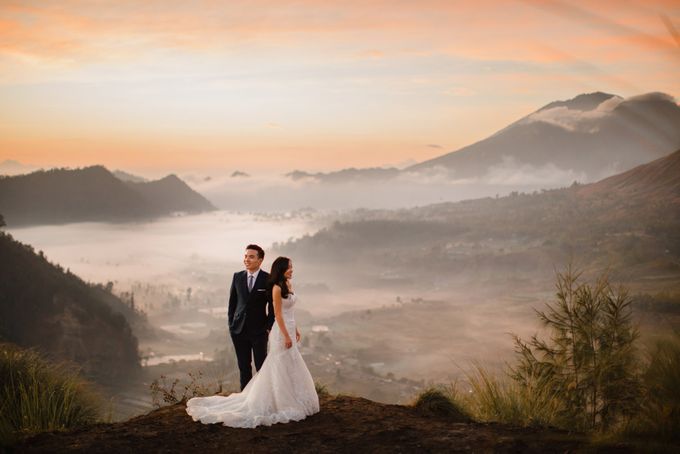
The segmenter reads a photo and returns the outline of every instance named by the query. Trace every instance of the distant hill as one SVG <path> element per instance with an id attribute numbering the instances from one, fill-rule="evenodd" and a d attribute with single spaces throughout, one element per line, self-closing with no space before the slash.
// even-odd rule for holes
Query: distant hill
<path id="1" fill-rule="evenodd" d="M 218 424 L 206 425 L 193 421 L 186 413 L 184 403 L 161 408 L 124 422 L 109 424 L 98 424 L 75 430 L 39 434 L 13 447 L 19 452 L 95 452 L 104 453 L 137 452 L 183 452 L 224 453 L 226 447 L 235 452 L 264 453 L 294 452 L 301 453 L 335 452 L 340 453 L 403 453 L 496 452 L 555 453 L 589 451 L 596 448 L 585 435 L 544 428 L 523 428 L 501 424 L 462 422 L 454 418 L 422 413 L 412 406 L 382 404 L 358 397 L 343 396 L 331 397 L 321 396 L 321 412 L 302 421 L 245 430 L 225 427 Z M 600 442 L 596 447 L 604 451 L 631 450 L 628 446 L 620 443 L 615 445 Z"/>
<path id="2" fill-rule="evenodd" d="M 173 174 L 159 180 L 143 183 L 128 182 L 128 186 L 138 193 L 155 209 L 164 214 L 180 211 L 191 213 L 195 213 L 211 211 L 216 209 L 208 200 L 193 190 L 185 183 L 175 175 Z"/>
<path id="3" fill-rule="evenodd" d="M 433 280 L 470 282 L 476 279 L 499 282 L 511 275 L 513 280 L 524 278 L 550 280 L 554 266 L 562 266 L 574 258 L 578 265 L 597 272 L 607 268 L 615 275 L 630 282 L 669 278 L 668 286 L 680 284 L 680 150 L 665 157 L 596 183 L 531 193 L 514 193 L 506 197 L 476 199 L 454 203 L 450 202 L 400 210 L 363 210 L 345 216 L 345 220 L 309 236 L 274 246 L 278 253 L 294 257 L 303 257 L 308 264 L 319 269 L 337 268 L 356 274 L 356 285 L 374 286 L 384 281 L 390 285 L 432 285 Z"/>
<path id="4" fill-rule="evenodd" d="M 16 175 L 28 173 L 37 170 L 37 167 L 29 165 L 27 165 L 15 160 L 8 160 L 10 159 L 0 162 L 0 175 Z"/>
<path id="5" fill-rule="evenodd" d="M 88 221 L 105 221 L 114 222 L 147 219 L 170 214 L 179 211 L 191 213 L 199 213 L 216 209 L 210 202 L 173 175 L 157 181 L 143 183 L 123 182 L 102 166 L 93 166 L 87 168 L 71 170 L 67 169 L 55 169 L 17 176 L 0 178 L 0 210 L 9 226 L 36 224 L 53 224 Z"/>
<path id="6" fill-rule="evenodd" d="M 577 190 L 577 194 L 588 197 L 602 196 L 606 197 L 615 194 L 625 198 L 627 203 L 638 202 L 636 203 L 653 204 L 665 200 L 675 206 L 680 207 L 680 150 L 667 156 L 634 168 L 624 173 L 607 178 L 594 184 L 586 185 Z"/>
<path id="7" fill-rule="evenodd" d="M 140 370 L 137 341 L 126 318 L 121 312 L 129 309 L 116 297 L 102 287 L 89 285 L 72 273 L 48 262 L 41 253 L 36 254 L 32 247 L 13 240 L 10 235 L 0 232 L 0 326 L 0 339 L 25 347 L 37 348 L 53 360 L 70 360 L 81 366 L 83 372 L 87 377 L 104 384 L 117 385 L 133 376 Z"/>
<path id="8" fill-rule="evenodd" d="M 296 170 L 284 175 L 295 181 L 306 179 L 311 179 L 329 183 L 341 183 L 359 181 L 382 180 L 390 179 L 399 175 L 399 170 L 395 168 L 364 168 L 360 169 L 354 168 L 348 168 L 336 172 L 322 173 L 323 172 L 312 173 Z"/>
<path id="9" fill-rule="evenodd" d="M 446 169 L 451 172 L 453 178 L 483 177 L 495 168 L 528 165 L 534 167 L 553 165 L 560 169 L 584 176 L 586 181 L 594 181 L 660 157 L 680 148 L 680 108 L 670 96 L 657 92 L 625 99 L 609 94 L 597 92 L 578 96 L 570 100 L 553 102 L 485 139 L 445 155 L 408 167 L 406 171 L 419 171 L 439 167 Z"/>

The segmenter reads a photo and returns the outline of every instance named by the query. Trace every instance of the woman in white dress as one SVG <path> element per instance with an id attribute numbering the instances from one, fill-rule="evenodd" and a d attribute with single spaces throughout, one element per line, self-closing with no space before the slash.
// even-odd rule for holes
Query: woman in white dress
<path id="1" fill-rule="evenodd" d="M 299 299 L 293 290 L 291 281 L 293 272 L 292 261 L 285 257 L 279 257 L 273 262 L 269 281 L 272 293 L 276 321 L 269 336 L 269 352 L 260 370 L 240 393 L 234 393 L 226 397 L 222 396 L 197 397 L 188 400 L 186 410 L 194 421 L 200 421 L 205 424 L 218 423 L 232 427 L 249 428 L 301 420 L 319 411 L 319 402 L 312 377 L 298 349 L 300 334 L 294 318 L 294 306 Z M 295 336 L 296 342 L 292 341 L 291 335 Z"/>

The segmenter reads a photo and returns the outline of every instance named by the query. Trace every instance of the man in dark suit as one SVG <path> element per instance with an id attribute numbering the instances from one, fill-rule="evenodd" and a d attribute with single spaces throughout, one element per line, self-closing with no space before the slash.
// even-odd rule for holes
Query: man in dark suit
<path id="1" fill-rule="evenodd" d="M 236 353 L 240 375 L 240 385 L 242 391 L 252 377 L 251 359 L 254 358 L 255 368 L 259 371 L 267 355 L 268 334 L 272 327 L 275 319 L 271 294 L 267 289 L 268 273 L 260 269 L 264 256 L 264 250 L 259 246 L 252 244 L 246 247 L 244 262 L 246 270 L 235 273 L 231 285 L 228 309 L 228 319 L 229 329 Z"/>

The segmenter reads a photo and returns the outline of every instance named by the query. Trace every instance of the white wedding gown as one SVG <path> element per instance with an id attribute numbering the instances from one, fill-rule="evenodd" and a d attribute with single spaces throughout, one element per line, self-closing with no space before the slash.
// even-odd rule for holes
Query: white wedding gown
<path id="1" fill-rule="evenodd" d="M 277 323 L 274 323 L 269 339 L 269 352 L 259 372 L 255 374 L 242 392 L 224 396 L 197 397 L 188 400 L 186 411 L 194 421 L 200 421 L 205 424 L 220 423 L 226 426 L 242 428 L 253 428 L 260 425 L 269 425 L 301 420 L 319 411 L 319 400 L 312 377 L 299 351 L 295 340 L 291 349 L 286 349 L 283 335 Z M 293 309 L 298 297 L 291 293 L 287 298 L 282 299 L 282 314 L 287 331 L 294 341 L 296 325 Z"/>

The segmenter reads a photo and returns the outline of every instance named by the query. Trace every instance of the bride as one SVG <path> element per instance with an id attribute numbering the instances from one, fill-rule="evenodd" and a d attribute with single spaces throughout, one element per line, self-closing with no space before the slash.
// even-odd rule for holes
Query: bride
<path id="1" fill-rule="evenodd" d="M 269 338 L 269 352 L 260 370 L 240 393 L 234 393 L 226 397 L 222 396 L 197 397 L 188 400 L 186 410 L 193 420 L 208 424 L 218 422 L 230 427 L 253 428 L 260 425 L 269 425 L 301 420 L 319 411 L 319 402 L 312 377 L 304 362 L 297 345 L 300 340 L 300 334 L 294 318 L 294 306 L 298 299 L 293 290 L 291 281 L 293 272 L 292 261 L 285 257 L 278 257 L 272 264 L 269 283 L 272 293 L 276 321 Z M 291 333 L 295 334 L 296 344 L 292 342 Z"/>

